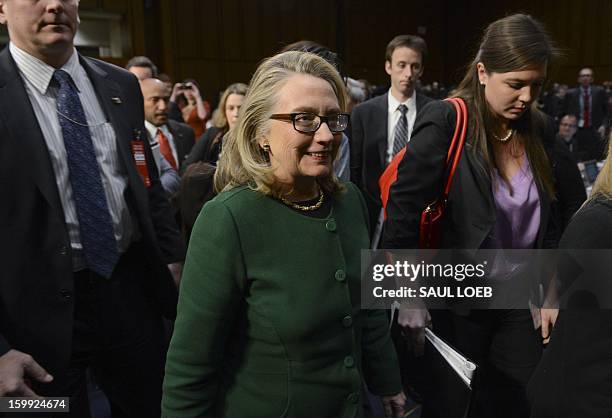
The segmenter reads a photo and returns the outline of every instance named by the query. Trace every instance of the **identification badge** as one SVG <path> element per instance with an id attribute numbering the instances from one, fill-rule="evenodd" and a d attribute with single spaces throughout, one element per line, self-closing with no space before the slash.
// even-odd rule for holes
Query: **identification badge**
<path id="1" fill-rule="evenodd" d="M 145 148 L 143 140 L 141 138 L 141 132 L 135 129 L 134 134 L 134 138 L 131 142 L 131 147 L 134 160 L 138 171 L 144 183 L 147 188 L 151 186 L 151 182 L 145 155 Z"/>

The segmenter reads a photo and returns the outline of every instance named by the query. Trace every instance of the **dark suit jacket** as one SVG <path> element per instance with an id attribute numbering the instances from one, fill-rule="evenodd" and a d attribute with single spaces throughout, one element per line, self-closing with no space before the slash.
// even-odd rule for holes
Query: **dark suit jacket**
<path id="1" fill-rule="evenodd" d="M 591 131 L 586 131 L 584 135 L 582 132 L 577 132 L 572 138 L 569 144 L 558 135 L 556 137 L 557 142 L 568 149 L 575 160 L 577 162 L 592 160 L 601 160 L 603 155 L 603 143 L 598 138 L 596 132 Z"/>
<path id="2" fill-rule="evenodd" d="M 606 92 L 602 86 L 591 85 L 591 126 L 596 129 L 605 124 L 607 116 L 607 106 L 608 108 Z M 567 105 L 567 113 L 574 115 L 580 120 L 582 117 L 580 103 L 580 98 L 582 94 L 582 86 L 569 90 L 566 97 Z"/>
<path id="3" fill-rule="evenodd" d="M 71 247 L 67 228 L 51 161 L 41 127 L 38 123 L 17 68 L 7 47 L 0 54 L 0 194 L 3 198 L 0 210 L 0 356 L 12 348 L 31 354 L 42 366 L 52 373 L 65 367 L 69 359 L 73 324 L 74 288 Z M 102 108 L 115 130 L 122 171 L 128 180 L 124 198 L 147 256 L 139 264 L 148 290 L 157 296 L 152 301 L 169 316 L 175 315 L 176 290 L 166 264 L 184 259 L 184 244 L 174 223 L 167 197 L 160 184 L 152 155 L 145 140 L 146 153 L 152 184 L 147 190 L 136 169 L 130 147 L 136 129 L 145 133 L 142 95 L 136 78 L 127 71 L 100 61 L 79 57 L 93 85 Z M 121 98 L 121 103 L 114 103 L 111 98 Z"/>
<path id="4" fill-rule="evenodd" d="M 560 119 L 566 114 L 567 102 L 566 104 L 567 95 L 562 98 L 559 97 L 555 94 L 550 93 L 544 100 L 544 109 L 545 113 L 554 118 L 557 125 Z"/>
<path id="5" fill-rule="evenodd" d="M 192 149 L 185 161 L 183 171 L 191 164 L 198 162 L 203 162 L 216 165 L 218 160 L 221 149 L 221 143 L 222 137 L 225 133 L 222 129 L 215 127 L 211 127 L 206 130 Z M 212 143 L 216 140 L 215 144 Z"/>
<path id="6" fill-rule="evenodd" d="M 445 102 L 434 102 L 429 104 L 419 113 L 407 151 L 398 168 L 398 178 L 391 188 L 381 248 L 417 248 L 420 216 L 425 207 L 439 197 L 442 191 L 444 163 L 456 121 L 456 114 L 452 104 Z M 468 249 L 478 249 L 492 229 L 496 220 L 496 212 L 490 177 L 480 156 L 473 152 L 469 135 L 454 178 L 444 218 L 441 248 Z M 536 248 L 555 248 L 565 225 L 586 198 L 581 176 L 568 150 L 559 145 L 555 145 L 554 129 L 550 126 L 541 133 L 553 170 L 557 200 L 552 201 L 544 190 L 538 185 L 541 213 Z"/>
<path id="7" fill-rule="evenodd" d="M 168 128 L 172 134 L 177 151 L 179 170 L 183 168 L 183 163 L 190 152 L 195 143 L 195 137 L 193 129 L 187 124 L 175 121 L 170 119 L 168 122 Z"/>
<path id="8" fill-rule="evenodd" d="M 380 198 L 380 190 L 378 182 L 380 176 L 386 167 L 386 163 L 388 143 L 388 93 L 373 98 L 355 107 L 351 116 L 351 142 L 350 146 L 351 158 L 351 181 L 357 185 L 364 196 L 368 208 L 370 233 L 371 237 L 374 231 L 382 205 Z M 420 112 L 424 105 L 433 100 L 417 92 L 416 95 L 417 112 Z"/>
<path id="9" fill-rule="evenodd" d="M 551 340 L 529 384 L 528 392 L 532 407 L 532 418 L 596 418 L 612 416 L 612 313 L 610 309 L 597 309 L 597 305 L 608 308 L 611 296 L 609 281 L 609 259 L 604 259 L 609 252 L 595 251 L 612 249 L 612 202 L 606 197 L 596 197 L 585 205 L 575 216 L 561 239 L 560 248 L 576 256 L 576 260 L 593 257 L 589 262 L 605 269 L 602 277 L 598 274 L 589 274 L 577 288 L 604 289 L 608 291 L 592 292 L 587 299 L 585 294 L 575 289 L 562 295 L 562 306 L 566 309 L 561 309 L 551 336 Z M 573 257 L 561 255 L 559 267 L 561 288 L 566 290 L 578 276 L 581 268 L 576 269 L 566 263 Z"/>

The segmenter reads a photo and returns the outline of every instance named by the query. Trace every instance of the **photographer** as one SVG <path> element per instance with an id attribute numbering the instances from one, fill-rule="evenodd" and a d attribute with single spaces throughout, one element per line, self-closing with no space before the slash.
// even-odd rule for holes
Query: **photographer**
<path id="1" fill-rule="evenodd" d="M 186 123 L 194 130 L 195 138 L 200 138 L 206 129 L 206 124 L 210 117 L 211 112 L 209 103 L 203 100 L 198 86 L 194 79 L 188 79 L 181 83 L 176 83 L 173 88 L 170 99 L 170 107 L 169 116 L 171 119 Z"/>

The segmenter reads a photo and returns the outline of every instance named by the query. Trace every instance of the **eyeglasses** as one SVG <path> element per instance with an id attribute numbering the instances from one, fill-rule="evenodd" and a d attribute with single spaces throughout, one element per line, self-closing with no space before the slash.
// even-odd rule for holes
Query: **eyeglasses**
<path id="1" fill-rule="evenodd" d="M 317 115 L 313 113 L 304 112 L 302 113 L 278 114 L 274 114 L 270 116 L 270 119 L 285 121 L 291 121 L 295 130 L 302 133 L 313 133 L 317 131 L 323 122 L 327 123 L 329 130 L 333 133 L 338 133 L 342 132 L 347 128 L 350 116 L 348 113 L 338 113 L 325 116 Z"/>

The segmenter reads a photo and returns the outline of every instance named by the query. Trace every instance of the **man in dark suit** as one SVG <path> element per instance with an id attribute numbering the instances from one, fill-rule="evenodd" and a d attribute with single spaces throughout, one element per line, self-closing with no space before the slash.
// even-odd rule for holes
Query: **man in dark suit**
<path id="1" fill-rule="evenodd" d="M 594 78 L 593 71 L 591 68 L 582 68 L 579 73 L 578 80 L 579 86 L 567 92 L 567 113 L 574 115 L 578 120 L 578 125 L 579 129 L 578 136 L 580 138 L 589 134 L 593 135 L 598 134 L 601 141 L 603 139 L 607 121 L 608 106 L 606 92 L 602 86 L 593 85 Z"/>
<path id="2" fill-rule="evenodd" d="M 144 102 L 145 126 L 150 136 L 155 143 L 159 145 L 160 154 L 166 159 L 175 170 L 180 171 L 184 160 L 191 150 L 195 142 L 194 133 L 189 125 L 168 119 L 168 106 L 170 94 L 167 90 L 166 85 L 160 80 L 152 78 L 148 78 L 140 81 Z"/>
<path id="3" fill-rule="evenodd" d="M 369 219 L 372 247 L 376 248 L 380 236 L 382 225 L 380 190 L 378 182 L 380 176 L 395 154 L 405 146 L 409 139 L 417 113 L 430 99 L 414 90 L 423 72 L 427 51 L 426 43 L 422 38 L 412 35 L 399 35 L 389 42 L 386 51 L 385 69 L 391 80 L 391 87 L 386 94 L 371 99 L 355 107 L 351 119 L 351 180 L 362 190 L 369 212 Z"/>
<path id="4" fill-rule="evenodd" d="M 558 142 L 568 149 L 575 160 L 577 162 L 592 160 L 598 160 L 602 158 L 603 150 L 602 143 L 595 138 L 585 137 L 580 139 L 579 141 L 576 135 L 577 129 L 577 118 L 573 115 L 569 114 L 564 116 L 560 119 L 559 128 L 556 137 Z"/>
<path id="5" fill-rule="evenodd" d="M 61 416 L 88 417 L 85 372 L 90 368 L 111 402 L 111 407 L 122 416 L 159 417 L 164 356 L 163 314 L 171 318 L 176 312 L 176 286 L 167 265 L 182 261 L 185 247 L 174 224 L 167 198 L 159 182 L 145 134 L 142 96 L 136 78 L 123 69 L 78 55 L 72 43 L 78 26 L 78 0 L 0 0 L 0 23 L 8 26 L 10 45 L 0 53 L 0 194 L 5 197 L 0 209 L 0 396 L 70 396 L 70 413 Z"/>
<path id="6" fill-rule="evenodd" d="M 566 103 L 568 86 L 564 84 L 559 85 L 555 84 L 552 91 L 549 92 L 547 96 L 543 98 L 544 104 L 544 112 L 553 118 L 556 124 L 558 124 L 560 120 L 565 114 L 566 109 L 567 105 Z"/>

